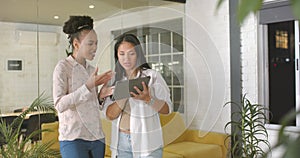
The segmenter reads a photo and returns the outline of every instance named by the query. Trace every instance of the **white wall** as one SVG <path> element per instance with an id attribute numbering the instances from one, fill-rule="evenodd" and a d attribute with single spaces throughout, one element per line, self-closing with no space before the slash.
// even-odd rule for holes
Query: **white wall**
<path id="1" fill-rule="evenodd" d="M 0 22 L 0 49 L 1 47 L 0 56 L 0 105 L 1 113 L 11 112 L 15 109 L 30 105 L 34 99 L 38 96 L 38 91 L 45 91 L 47 96 L 52 97 L 52 75 L 54 67 L 58 60 L 65 56 L 64 49 L 65 48 L 64 43 L 60 43 L 61 38 L 66 36 L 61 36 L 60 27 L 31 24 Z M 6 71 L 6 65 L 7 59 L 20 59 L 23 63 L 23 71 Z M 37 46 L 37 27 L 41 31 L 40 36 L 40 40 L 46 42 Z M 27 42 L 22 42 L 21 33 L 25 30 L 27 34 L 25 38 L 28 38 Z M 46 39 L 50 36 L 55 35 L 57 39 Z M 56 40 L 56 45 L 51 41 Z M 47 32 L 46 35 L 42 32 Z"/>
<path id="2" fill-rule="evenodd" d="M 228 4 L 225 2 L 217 12 L 215 8 L 218 0 L 205 1 L 207 0 L 189 0 L 186 4 L 186 45 L 186 59 L 188 62 L 186 68 L 187 74 L 186 84 L 187 82 L 187 120 L 191 124 L 190 128 L 195 128 L 199 129 L 224 133 L 224 126 L 230 119 L 230 106 L 223 108 L 223 106 L 230 98 L 230 79 L 229 38 L 229 15 Z M 197 85 L 197 90 L 195 87 Z"/>
<path id="3" fill-rule="evenodd" d="M 247 98 L 254 103 L 258 103 L 258 94 L 259 96 L 258 89 L 258 41 L 258 21 L 255 15 L 251 14 L 244 22 L 241 28 L 241 44 L 242 74 L 242 80 L 243 94 L 247 94 Z"/>

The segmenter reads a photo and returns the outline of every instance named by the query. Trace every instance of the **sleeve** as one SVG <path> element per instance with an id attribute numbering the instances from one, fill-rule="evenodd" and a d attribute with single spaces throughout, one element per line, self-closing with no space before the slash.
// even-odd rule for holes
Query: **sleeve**
<path id="1" fill-rule="evenodd" d="M 155 72 L 153 83 L 151 86 L 151 91 L 150 91 L 152 96 L 153 96 L 157 99 L 165 101 L 169 107 L 169 112 L 170 114 L 173 110 L 173 106 L 172 102 L 170 98 L 170 90 L 161 74 L 159 72 Z"/>
<path id="2" fill-rule="evenodd" d="M 55 69 L 53 75 L 53 95 L 54 105 L 58 112 L 63 112 L 67 110 L 68 109 L 73 108 L 80 103 L 84 102 L 88 100 L 91 94 L 91 93 L 87 88 L 85 84 L 84 84 L 73 92 L 70 93 L 70 90 L 68 80 L 68 72 L 65 65 L 61 62 L 55 67 Z"/>

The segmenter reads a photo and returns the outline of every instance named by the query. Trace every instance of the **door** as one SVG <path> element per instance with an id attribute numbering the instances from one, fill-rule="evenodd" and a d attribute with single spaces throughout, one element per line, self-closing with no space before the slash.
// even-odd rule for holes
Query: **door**
<path id="1" fill-rule="evenodd" d="M 295 68 L 295 58 L 294 25 L 294 21 L 287 21 L 281 22 L 268 24 L 268 49 L 269 71 L 269 108 L 271 112 L 270 117 L 270 124 L 279 124 L 282 117 L 290 111 L 295 110 L 296 100 Z M 295 120 L 288 125 L 296 126 L 296 120 Z"/>

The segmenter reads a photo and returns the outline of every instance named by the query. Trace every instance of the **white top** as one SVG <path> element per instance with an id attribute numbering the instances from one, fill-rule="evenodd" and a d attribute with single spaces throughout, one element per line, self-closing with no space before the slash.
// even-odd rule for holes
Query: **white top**
<path id="1" fill-rule="evenodd" d="M 59 141 L 68 140 L 81 139 L 90 141 L 97 140 L 104 138 L 104 134 L 102 128 L 100 117 L 100 106 L 98 102 L 97 95 L 97 87 L 90 91 L 87 88 L 85 84 L 88 79 L 95 68 L 88 64 L 84 67 L 80 64 L 74 60 L 72 56 L 70 56 L 65 59 L 59 61 L 55 68 L 53 75 L 53 93 L 54 105 L 58 112 L 59 122 Z"/>
<path id="2" fill-rule="evenodd" d="M 160 122 L 159 113 L 153 109 L 150 105 L 148 105 L 143 101 L 130 98 L 129 97 L 129 102 L 131 110 L 130 123 L 130 130 L 131 134 L 132 148 L 134 153 L 134 157 L 150 155 L 149 154 L 153 151 L 163 146 L 163 142 L 162 131 Z M 170 91 L 165 81 L 159 72 L 151 69 L 143 70 L 141 77 L 146 76 L 151 76 L 148 86 L 150 90 L 152 97 L 157 98 L 155 99 L 164 100 L 168 104 L 169 108 L 169 113 L 173 112 L 172 111 L 172 103 L 170 99 Z M 117 149 L 119 132 L 120 115 L 117 119 L 113 120 L 112 125 L 111 143 L 112 157 L 116 157 L 117 153 Z M 106 108 L 114 102 L 108 97 L 105 101 L 104 106 L 104 111 L 106 115 Z M 140 76 L 139 72 L 136 76 Z"/>

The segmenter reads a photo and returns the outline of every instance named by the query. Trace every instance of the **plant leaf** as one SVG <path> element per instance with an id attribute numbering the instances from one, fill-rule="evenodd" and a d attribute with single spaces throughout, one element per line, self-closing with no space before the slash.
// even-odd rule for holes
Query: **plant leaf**
<path id="1" fill-rule="evenodd" d="M 58 152 L 56 152 L 52 151 L 47 145 L 42 145 L 32 144 L 30 142 L 30 138 L 34 136 L 35 135 L 48 130 L 37 130 L 33 132 L 30 136 L 25 138 L 26 139 L 19 139 L 20 132 L 20 128 L 22 124 L 23 121 L 28 113 L 34 111 L 38 110 L 41 111 L 51 111 L 56 112 L 52 102 L 49 97 L 44 96 L 44 93 L 43 93 L 37 97 L 32 103 L 29 108 L 20 114 L 12 123 L 13 124 L 7 124 L 2 121 L 0 123 L 0 133 L 3 137 L 0 138 L 0 141 L 5 143 L 0 149 L 1 158 L 28 158 L 53 157 L 57 157 L 59 156 L 54 154 Z M 14 130 L 17 128 L 18 130 Z"/>
<path id="2" fill-rule="evenodd" d="M 270 145 L 267 139 L 268 138 L 268 134 L 264 124 L 267 118 L 265 114 L 267 110 L 263 105 L 257 104 L 252 104 L 249 99 L 248 100 L 245 93 L 242 97 L 240 104 L 233 103 L 232 105 L 237 105 L 240 110 L 232 113 L 231 117 L 235 116 L 238 120 L 233 120 L 229 122 L 225 125 L 225 130 L 230 124 L 232 128 L 231 132 L 231 136 L 233 143 L 230 153 L 235 157 L 240 157 L 244 158 L 257 157 L 257 155 L 264 155 L 265 151 L 260 147 L 260 144 L 265 144 L 270 150 Z M 264 136 L 261 138 L 259 137 Z"/>
<path id="3" fill-rule="evenodd" d="M 261 7 L 263 0 L 240 0 L 239 3 L 240 1 L 238 9 L 238 20 L 240 24 L 243 23 L 243 22 L 248 15 L 253 12 L 254 13 L 256 13 Z"/>
<path id="4" fill-rule="evenodd" d="M 295 19 L 300 19 L 300 8 L 299 10 L 300 6 L 300 0 L 290 0 L 292 5 L 291 5 L 293 10 L 294 16 L 297 18 Z"/>
<path id="5" fill-rule="evenodd" d="M 288 143 L 290 144 L 287 144 L 286 148 L 286 152 L 284 153 L 284 157 L 293 158 L 298 158 L 300 154 L 299 145 L 300 147 L 300 137 L 299 137 L 295 140 L 293 140 Z"/>

